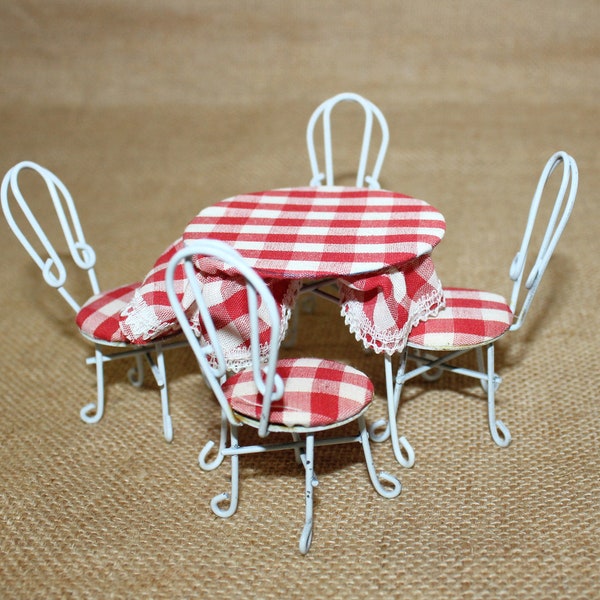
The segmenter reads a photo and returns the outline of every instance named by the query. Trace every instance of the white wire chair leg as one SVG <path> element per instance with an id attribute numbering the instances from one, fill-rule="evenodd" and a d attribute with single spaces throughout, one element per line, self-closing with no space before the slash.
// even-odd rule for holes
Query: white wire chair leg
<path id="1" fill-rule="evenodd" d="M 309 550 L 311 545 L 313 534 L 313 508 L 314 502 L 313 493 L 314 487 L 318 486 L 318 481 L 315 477 L 314 470 L 314 435 L 307 435 L 305 441 L 305 451 L 302 455 L 302 461 L 304 465 L 305 473 L 305 522 L 299 542 L 299 549 L 302 554 L 306 554 Z"/>
<path id="2" fill-rule="evenodd" d="M 161 410 L 162 416 L 164 437 L 167 442 L 171 442 L 173 438 L 173 432 L 172 421 L 169 410 L 168 390 L 164 351 L 161 343 L 157 342 L 154 347 L 156 357 L 155 361 L 149 351 L 136 356 L 136 366 L 131 369 L 128 374 L 129 380 L 134 386 L 139 387 L 142 383 L 144 379 L 142 362 L 144 357 L 146 358 L 156 383 L 160 390 L 161 400 Z"/>
<path id="3" fill-rule="evenodd" d="M 96 403 L 90 403 L 81 408 L 80 413 L 80 417 L 85 423 L 92 424 L 99 422 L 103 415 L 104 411 L 104 396 L 105 392 L 104 387 L 104 356 L 98 345 L 95 349 L 96 376 L 97 384 L 97 399 Z"/>
<path id="4" fill-rule="evenodd" d="M 129 369 L 127 374 L 129 382 L 135 387 L 138 388 L 142 386 L 144 381 L 143 355 L 138 353 L 135 357 L 135 365 Z"/>
<path id="5" fill-rule="evenodd" d="M 299 464 L 302 462 L 302 456 L 301 451 L 299 447 L 295 447 L 294 450 L 296 462 Z M 292 432 L 292 438 L 295 442 L 299 442 L 301 438 L 300 439 L 300 434 L 296 432 Z"/>
<path id="6" fill-rule="evenodd" d="M 386 394 L 388 413 L 388 419 L 378 419 L 371 424 L 369 428 L 369 435 L 371 440 L 377 443 L 381 443 L 387 440 L 390 436 L 390 420 L 389 416 L 390 412 L 390 389 L 389 385 L 390 377 L 389 377 L 392 371 L 391 358 L 386 354 L 384 357 L 384 362 L 386 386 Z M 381 430 L 379 434 L 377 430 Z"/>
<path id="7" fill-rule="evenodd" d="M 168 390 L 164 352 L 161 344 L 157 343 L 156 346 L 156 366 L 154 370 L 155 378 L 160 389 L 161 397 L 161 407 L 163 423 L 163 428 L 164 436 L 167 442 L 171 442 L 173 438 L 173 432 L 172 421 L 169 410 Z"/>
<path id="8" fill-rule="evenodd" d="M 395 383 L 392 371 L 391 357 L 386 355 L 385 365 L 386 369 L 386 384 L 388 400 L 388 424 L 390 431 L 392 442 L 393 451 L 397 461 L 403 466 L 407 468 L 414 466 L 415 460 L 415 452 L 405 436 L 398 437 L 398 431 L 397 422 L 401 393 L 403 386 L 404 377 L 407 361 L 407 350 L 405 350 L 402 355 Z"/>
<path id="9" fill-rule="evenodd" d="M 394 384 L 392 364 L 392 358 L 386 354 L 384 358 L 388 419 L 379 419 L 370 426 L 369 433 L 371 440 L 379 443 L 385 441 L 391 436 L 393 452 L 399 464 L 407 468 L 414 466 L 415 460 L 415 452 L 410 443 L 405 436 L 398 437 L 397 418 L 404 376 L 409 350 L 405 349 L 402 354 Z M 381 433 L 376 432 L 384 427 Z"/>
<path id="10" fill-rule="evenodd" d="M 199 465 L 204 471 L 210 471 L 215 469 L 220 466 L 224 459 L 223 451 L 225 447 L 229 425 L 227 418 L 223 411 L 221 414 L 220 436 L 219 443 L 218 452 L 216 456 L 212 461 L 208 461 L 207 457 L 214 447 L 214 443 L 211 439 L 205 444 L 204 448 L 200 451 L 198 459 Z"/>
<path id="11" fill-rule="evenodd" d="M 217 516 L 224 518 L 229 517 L 235 513 L 237 509 L 239 496 L 239 454 L 231 453 L 231 491 L 222 493 L 217 495 L 212 499 L 210 504 L 213 511 Z M 234 449 L 239 447 L 238 440 L 238 427 L 234 425 L 230 425 L 230 448 Z M 219 505 L 221 502 L 229 500 L 229 505 L 227 509 L 222 509 Z"/>
<path id="12" fill-rule="evenodd" d="M 483 349 L 482 347 L 476 347 L 476 354 L 478 369 L 482 373 L 487 372 L 486 364 L 484 360 Z M 480 378 L 480 382 L 483 389 L 487 394 L 488 390 L 488 377 L 484 378 Z"/>
<path id="13" fill-rule="evenodd" d="M 373 486 L 378 493 L 385 498 L 393 498 L 399 495 L 402 489 L 400 481 L 394 476 L 384 471 L 377 473 L 375 467 L 371 451 L 368 433 L 364 416 L 360 416 L 357 421 L 360 431 L 360 441 L 362 445 L 368 472 Z M 381 480 L 392 486 L 392 488 L 382 485 Z"/>
<path id="14" fill-rule="evenodd" d="M 509 430 L 500 419 L 496 419 L 495 404 L 495 393 L 500 381 L 494 370 L 494 344 L 489 344 L 487 348 L 487 384 L 488 406 L 488 420 L 491 437 L 496 444 L 501 447 L 507 447 L 511 442 L 512 437 Z"/>

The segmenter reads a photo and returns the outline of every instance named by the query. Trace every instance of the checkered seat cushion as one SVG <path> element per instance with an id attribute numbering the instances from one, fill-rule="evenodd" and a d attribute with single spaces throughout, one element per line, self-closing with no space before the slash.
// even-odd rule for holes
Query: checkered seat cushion
<path id="1" fill-rule="evenodd" d="M 130 343 L 128 339 L 124 336 L 120 328 L 120 314 L 132 299 L 140 283 L 136 282 L 128 285 L 119 287 L 93 296 L 83 305 L 76 316 L 76 323 L 82 333 L 87 337 L 105 342 L 116 343 Z"/>
<path id="2" fill-rule="evenodd" d="M 284 382 L 285 393 L 281 399 L 273 402 L 271 406 L 270 423 L 287 427 L 324 428 L 355 418 L 368 407 L 373 397 L 373 385 L 365 374 L 349 366 L 328 360 L 313 358 L 302 358 L 298 359 L 284 359 L 278 362 L 277 372 Z M 223 391 L 232 409 L 241 416 L 256 420 L 260 419 L 261 407 L 261 398 L 254 383 L 252 370 L 248 369 L 232 376 L 223 384 Z"/>
<path id="3" fill-rule="evenodd" d="M 107 342 L 133 344 L 150 344 L 156 340 L 179 332 L 179 325 L 166 293 L 164 278 L 169 259 L 184 245 L 181 237 L 166 248 L 157 260 L 143 281 L 120 287 L 92 297 L 81 309 L 76 319 L 77 324 L 84 335 Z M 187 293 L 185 276 L 180 265 L 177 271 L 177 292 L 188 312 L 191 308 L 193 296 Z"/>
<path id="4" fill-rule="evenodd" d="M 434 350 L 450 350 L 486 344 L 502 336 L 509 328 L 513 321 L 514 316 L 505 299 L 498 294 L 472 289 L 444 287 L 445 308 L 441 309 L 437 315 L 419 323 L 411 329 L 408 341 L 412 347 Z"/>

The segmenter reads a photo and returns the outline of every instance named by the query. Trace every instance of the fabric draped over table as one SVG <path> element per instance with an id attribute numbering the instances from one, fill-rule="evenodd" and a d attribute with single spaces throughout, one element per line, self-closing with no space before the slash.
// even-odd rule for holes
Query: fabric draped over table
<path id="1" fill-rule="evenodd" d="M 215 325 L 216 333 L 226 361 L 228 370 L 238 372 L 251 366 L 252 359 L 250 349 L 251 327 L 245 278 L 236 274 L 229 276 L 218 273 L 208 275 L 198 271 L 197 277 L 202 286 L 202 294 Z M 280 345 L 286 335 L 291 312 L 300 288 L 301 282 L 296 280 L 267 280 L 266 282 L 278 305 L 280 316 L 280 333 L 278 344 Z M 271 326 L 268 319 L 268 311 L 264 303 L 259 300 L 258 313 L 258 320 L 261 360 L 266 361 L 271 351 L 270 340 Z M 197 310 L 191 316 L 190 323 L 193 330 L 203 341 L 207 341 L 206 331 Z"/>
<path id="2" fill-rule="evenodd" d="M 443 306 L 443 290 L 430 256 L 426 255 L 411 261 L 400 268 L 394 267 L 375 273 L 337 280 L 341 313 L 352 334 L 368 348 L 389 354 L 402 351 L 413 326 L 433 315 Z M 212 315 L 229 371 L 239 372 L 251 364 L 250 343 L 250 331 L 245 280 L 235 272 L 228 271 L 213 260 L 205 257 L 197 257 L 194 261 L 203 296 Z M 119 326 L 124 337 L 132 343 L 141 344 L 177 333 L 180 328 L 166 292 L 165 275 L 169 259 L 185 244 L 180 237 L 164 251 L 136 290 L 120 316 Z M 298 279 L 265 279 L 277 303 L 281 317 L 280 344 L 286 335 L 291 312 L 301 289 L 302 281 Z M 175 289 L 179 300 L 196 334 L 207 343 L 197 307 L 181 263 L 175 271 Z M 259 304 L 259 321 L 261 345 L 261 358 L 266 359 L 269 354 L 269 328 L 264 307 Z"/>
<path id="3" fill-rule="evenodd" d="M 179 330 L 178 321 L 169 301 L 166 290 L 165 276 L 168 263 L 172 256 L 184 246 L 182 238 L 177 238 L 159 257 L 140 285 L 135 291 L 132 298 L 121 313 L 119 326 L 126 339 L 135 344 L 141 344 L 173 334 Z M 187 315 L 191 318 L 193 299 L 190 292 L 184 284 L 185 278 L 183 268 L 180 264 L 175 272 L 176 289 L 177 295 Z"/>
<path id="4" fill-rule="evenodd" d="M 436 314 L 443 305 L 443 292 L 441 282 L 436 274 L 430 254 L 415 259 L 399 268 L 391 268 L 376 274 L 369 274 L 349 279 L 339 279 L 338 284 L 342 315 L 351 332 L 367 347 L 378 353 L 384 352 L 391 355 L 404 349 L 412 327 L 418 323 Z"/>
<path id="5" fill-rule="evenodd" d="M 204 299 L 212 314 L 221 346 L 224 351 L 229 370 L 237 372 L 251 365 L 250 342 L 250 322 L 248 312 L 245 281 L 239 276 L 221 271 L 214 263 L 204 262 L 205 271 L 197 271 L 196 276 L 201 286 Z M 166 292 L 165 276 L 168 263 L 172 256 L 185 245 L 180 237 L 164 251 L 136 290 L 120 316 L 119 326 L 126 339 L 135 344 L 142 344 L 180 332 L 179 324 Z M 281 319 L 279 344 L 283 341 L 294 304 L 302 282 L 295 280 L 267 280 L 267 284 L 279 307 Z M 204 332 L 192 291 L 182 265 L 178 264 L 175 271 L 175 292 L 195 333 L 204 340 Z M 260 304 L 258 309 L 261 346 L 261 358 L 265 360 L 269 354 L 269 326 L 265 319 L 266 309 Z"/>

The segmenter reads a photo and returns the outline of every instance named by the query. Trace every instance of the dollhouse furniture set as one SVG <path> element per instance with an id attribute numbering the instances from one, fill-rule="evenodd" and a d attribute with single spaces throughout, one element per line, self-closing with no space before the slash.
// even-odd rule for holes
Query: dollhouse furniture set
<path id="1" fill-rule="evenodd" d="M 317 481 L 314 460 L 315 446 L 360 442 L 372 487 L 384 498 L 398 497 L 402 487 L 396 476 L 375 471 L 369 441 L 382 442 L 390 439 L 394 455 L 401 466 L 413 467 L 416 453 L 397 427 L 403 385 L 417 375 L 433 380 L 447 371 L 478 378 L 487 396 L 488 425 L 493 442 L 504 448 L 512 439 L 507 426 L 496 417 L 495 395 L 501 380 L 494 367 L 494 343 L 507 333 L 520 328 L 574 206 L 579 177 L 575 160 L 563 151 L 553 154 L 544 167 L 530 207 L 523 241 L 508 271 L 514 287 L 509 302 L 495 292 L 442 286 L 432 260 L 432 252 L 443 237 L 446 225 L 442 213 L 427 202 L 380 188 L 379 176 L 389 141 L 388 123 L 375 105 L 358 94 L 346 93 L 329 98 L 314 111 L 307 128 L 307 144 L 312 174 L 311 185 L 241 194 L 202 209 L 159 258 L 143 280 L 102 292 L 95 272 L 96 254 L 85 238 L 73 199 L 64 183 L 49 170 L 31 161 L 22 161 L 7 171 L 1 186 L 2 209 L 10 228 L 39 268 L 46 283 L 56 290 L 73 310 L 80 333 L 95 347 L 87 362 L 96 366 L 97 399 L 81 408 L 80 417 L 87 423 L 99 422 L 104 412 L 104 362 L 133 357 L 129 378 L 134 387 L 142 384 L 146 359 L 160 391 L 163 435 L 168 442 L 173 438 L 164 355 L 169 349 L 188 345 L 195 356 L 203 376 L 219 403 L 220 440 L 206 443 L 199 456 L 199 465 L 206 471 L 218 468 L 227 456 L 231 462 L 231 491 L 215 496 L 210 505 L 217 516 L 230 517 L 238 507 L 239 455 L 290 449 L 305 472 L 305 517 L 299 544 L 301 553 L 309 551 L 313 533 L 313 494 Z M 368 350 L 383 356 L 386 378 L 387 418 L 367 426 L 365 414 L 374 397 L 373 384 L 362 371 L 341 362 L 312 358 L 286 358 L 279 355 L 288 330 L 300 326 L 293 316 L 299 296 L 324 298 L 336 302 L 351 333 Z M 349 102 L 362 107 L 365 119 L 355 186 L 335 185 L 330 114 L 337 105 Z M 66 247 L 74 265 L 87 274 L 91 295 L 80 302 L 68 289 L 64 254 L 39 221 L 24 194 L 39 195 L 37 184 L 50 197 Z M 553 208 L 536 252 L 530 251 L 536 218 L 544 196 L 554 196 Z M 321 431 L 334 430 L 354 421 L 359 431 L 355 436 L 319 436 Z M 322 123 L 324 170 L 319 169 L 314 134 L 318 122 Z M 258 443 L 241 445 L 238 430 L 242 425 L 256 429 Z M 472 350 L 476 352 L 478 369 L 467 369 L 454 360 Z M 556 194 L 547 190 L 554 172 L 562 173 Z M 380 140 L 368 167 L 375 122 Z M 286 434 L 287 441 L 265 442 L 273 434 Z M 392 365 L 393 356 L 401 356 L 396 374 Z M 38 181 L 21 182 L 25 172 Z"/>

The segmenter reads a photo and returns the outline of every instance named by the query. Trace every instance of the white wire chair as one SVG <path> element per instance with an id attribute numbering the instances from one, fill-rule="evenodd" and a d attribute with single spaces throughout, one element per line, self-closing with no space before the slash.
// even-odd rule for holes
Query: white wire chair
<path id="1" fill-rule="evenodd" d="M 373 103 L 357 93 L 345 92 L 336 95 L 322 102 L 314 111 L 309 119 L 306 132 L 306 140 L 312 175 L 310 186 L 335 185 L 331 118 L 331 113 L 336 106 L 341 103 L 356 103 L 363 109 L 365 119 L 355 183 L 356 187 L 364 187 L 366 182 L 368 189 L 380 189 L 379 176 L 386 154 L 389 142 L 389 130 L 387 122 L 381 110 Z M 314 310 L 315 300 L 314 295 L 303 294 L 300 304 L 300 309 L 294 312 L 290 328 L 284 346 L 288 348 L 293 347 L 296 343 L 300 312 L 310 313 Z M 315 131 L 321 119 L 323 150 L 317 153 L 317 145 L 315 141 Z M 378 124 L 380 131 L 379 147 L 372 150 L 373 132 L 373 124 L 375 120 Z M 324 172 L 319 168 L 319 154 L 324 161 Z M 367 174 L 370 156 L 373 167 L 371 174 Z"/>
<path id="2" fill-rule="evenodd" d="M 177 252 L 169 263 L 166 276 L 166 289 L 182 329 L 196 357 L 205 380 L 218 400 L 222 412 L 220 442 L 213 460 L 207 458 L 215 453 L 214 442 L 209 441 L 199 454 L 199 464 L 205 471 L 217 468 L 226 456 L 231 457 L 231 491 L 216 495 L 211 502 L 212 512 L 221 517 L 229 517 L 236 512 L 238 505 L 239 455 L 292 449 L 305 469 L 305 521 L 299 543 L 300 551 L 305 554 L 311 546 L 313 527 L 313 489 L 318 483 L 314 469 L 314 446 L 358 442 L 362 445 L 371 482 L 379 494 L 387 498 L 396 497 L 401 491 L 401 484 L 395 477 L 384 472 L 377 474 L 374 467 L 364 415 L 373 398 L 373 386 L 367 376 L 353 368 L 333 361 L 317 359 L 278 359 L 280 318 L 277 305 L 266 284 L 232 247 L 218 240 L 201 240 Z M 206 303 L 193 261 L 199 256 L 233 271 L 245 282 L 247 307 L 238 296 L 235 307 Z M 249 319 L 252 366 L 234 374 L 228 374 L 226 358 L 220 344 L 219 327 L 213 320 L 213 314 L 229 313 L 231 309 Z M 180 305 L 175 288 L 176 270 L 182 263 L 197 304 L 199 320 L 195 325 L 190 324 L 184 308 Z M 261 439 L 274 432 L 291 433 L 291 441 L 242 445 L 237 431 L 244 425 L 255 428 Z M 315 433 L 336 428 L 354 421 L 358 422 L 359 434 L 354 436 L 315 439 Z M 270 343 L 271 351 L 265 362 L 260 359 L 261 344 Z M 226 443 L 227 431 L 231 442 Z"/>
<path id="3" fill-rule="evenodd" d="M 416 325 L 411 331 L 406 349 L 401 357 L 391 401 L 388 401 L 388 420 L 374 422 L 370 427 L 371 440 L 382 441 L 391 436 L 395 456 L 400 462 L 401 454 L 397 431 L 397 418 L 403 385 L 409 380 L 420 375 L 428 376 L 429 381 L 435 379 L 447 371 L 478 379 L 487 395 L 489 431 L 493 440 L 499 447 L 507 447 L 511 441 L 511 434 L 507 426 L 496 417 L 495 395 L 501 380 L 494 367 L 494 344 L 508 332 L 518 330 L 523 324 L 541 280 L 572 211 L 578 188 L 578 171 L 576 161 L 564 151 L 558 151 L 548 160 L 541 174 L 530 208 L 524 235 L 519 249 L 510 266 L 509 275 L 513 282 L 511 298 L 509 304 L 501 295 L 480 290 L 451 287 L 444 287 L 445 307 L 439 311 L 438 315 Z M 549 178 L 561 163 L 563 168 L 561 181 L 547 225 L 535 259 L 526 277 L 527 258 L 538 210 Z M 477 370 L 469 369 L 450 362 L 474 349 L 477 357 Z M 391 358 L 386 356 L 386 377 L 392 378 Z M 409 359 L 418 365 L 407 372 L 406 367 Z M 443 353 L 431 355 L 430 352 Z"/>
<path id="4" fill-rule="evenodd" d="M 385 157 L 389 141 L 389 131 L 386 119 L 380 109 L 370 101 L 356 93 L 347 92 L 338 94 L 326 100 L 315 109 L 310 118 L 307 126 L 306 137 L 309 157 L 312 173 L 311 186 L 328 185 L 334 185 L 334 168 L 331 123 L 331 113 L 335 106 L 343 102 L 352 102 L 357 103 L 363 108 L 365 115 L 365 120 L 356 179 L 356 187 L 364 187 L 366 182 L 370 189 L 380 189 L 379 176 Z M 320 170 L 315 142 L 315 128 L 320 118 L 322 119 L 324 172 Z M 371 148 L 374 119 L 379 124 L 381 137 L 378 150 L 372 153 Z M 370 153 L 374 155 L 374 161 L 371 173 L 367 174 Z"/>
<path id="5" fill-rule="evenodd" d="M 105 405 L 104 362 L 135 357 L 135 366 L 128 371 L 128 378 L 134 387 L 140 387 L 144 380 L 143 358 L 147 360 L 160 391 L 164 437 L 168 441 L 172 441 L 173 431 L 169 407 L 164 355 L 164 349 L 184 345 L 179 341 L 158 339 L 149 344 L 133 345 L 123 338 L 118 325 L 120 312 L 133 295 L 138 284 L 130 284 L 101 293 L 95 270 L 96 256 L 94 249 L 86 241 L 74 201 L 67 188 L 61 180 L 49 170 L 32 161 L 23 161 L 10 168 L 3 179 L 1 187 L 1 204 L 8 225 L 42 273 L 44 281 L 58 292 L 76 314 L 76 322 L 83 337 L 94 344 L 94 356 L 87 359 L 87 364 L 95 365 L 97 384 L 97 400 L 82 407 L 79 415 L 85 423 L 97 423 L 103 417 Z M 41 177 L 47 188 L 72 260 L 77 267 L 87 273 L 92 296 L 82 304 L 66 289 L 68 269 L 61 256 L 61 252 L 52 243 L 27 202 L 19 185 L 19 177 L 22 171 L 33 171 Z M 29 225 L 31 232 L 25 233 L 13 214 L 11 207 L 11 197 L 22 213 L 18 220 Z"/>

